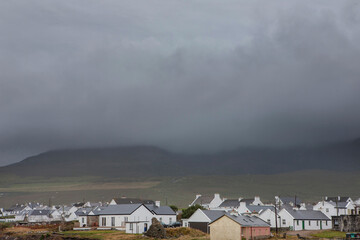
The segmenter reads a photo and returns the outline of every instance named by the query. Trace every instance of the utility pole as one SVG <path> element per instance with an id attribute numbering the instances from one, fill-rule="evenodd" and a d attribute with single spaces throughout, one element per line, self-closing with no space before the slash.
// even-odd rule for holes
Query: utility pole
<path id="1" fill-rule="evenodd" d="M 278 233 L 278 226 L 277 221 L 278 217 L 277 210 L 277 202 L 275 197 L 275 224 L 276 236 Z"/>

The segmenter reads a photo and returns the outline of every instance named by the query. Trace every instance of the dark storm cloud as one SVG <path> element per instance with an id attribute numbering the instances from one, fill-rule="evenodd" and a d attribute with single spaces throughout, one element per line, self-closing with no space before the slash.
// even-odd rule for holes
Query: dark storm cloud
<path id="1" fill-rule="evenodd" d="M 287 145 L 331 142 L 360 136 L 360 67 L 360 6 L 358 1 L 219 1 L 156 1 L 0 1 L 0 165 L 19 160 L 25 156 L 54 148 L 143 144 L 158 145 L 178 151 L 212 151 L 244 145 Z"/>

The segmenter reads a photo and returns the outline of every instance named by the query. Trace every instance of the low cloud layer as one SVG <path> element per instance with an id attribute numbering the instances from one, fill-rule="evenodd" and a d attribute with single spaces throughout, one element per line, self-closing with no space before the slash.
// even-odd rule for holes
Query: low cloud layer
<path id="1" fill-rule="evenodd" d="M 217 151 L 245 145 L 264 146 L 282 146 L 331 142 L 360 137 L 360 1 L 301 0 L 295 1 L 240 1 L 228 0 L 220 1 L 206 0 L 184 1 L 174 0 L 118 1 L 114 0 L 38 1 L 0 1 L 0 165 L 18 161 L 27 156 L 51 149 L 74 147 L 145 144 L 159 146 L 176 151 L 187 152 Z"/>

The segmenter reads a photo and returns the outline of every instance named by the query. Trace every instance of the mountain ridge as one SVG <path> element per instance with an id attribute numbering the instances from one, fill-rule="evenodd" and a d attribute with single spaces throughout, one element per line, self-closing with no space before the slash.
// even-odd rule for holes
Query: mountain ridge
<path id="1" fill-rule="evenodd" d="M 28 157 L 21 161 L 4 167 L 0 167 L 0 174 L 11 174 L 20 176 L 53 176 L 58 177 L 81 176 L 87 175 L 109 177 L 131 177 L 142 176 L 146 177 L 167 176 L 212 175 L 264 174 L 282 173 L 292 171 L 317 169 L 347 171 L 355 171 L 360 170 L 360 138 L 356 140 L 321 146 L 284 148 L 246 147 L 210 154 L 185 154 L 170 152 L 165 149 L 153 146 L 133 146 L 66 149 L 52 150 Z"/>

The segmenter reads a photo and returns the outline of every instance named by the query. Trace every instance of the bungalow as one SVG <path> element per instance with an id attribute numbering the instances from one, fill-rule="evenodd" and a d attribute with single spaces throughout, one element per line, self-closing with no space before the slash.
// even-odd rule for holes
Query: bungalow
<path id="1" fill-rule="evenodd" d="M 295 210 L 290 207 L 286 206 L 286 207 L 282 208 L 278 214 L 279 218 L 279 222 L 278 227 L 283 228 L 289 228 L 292 230 L 315 230 L 330 229 L 332 228 L 331 223 L 331 219 L 324 214 L 320 211 L 310 210 Z"/>
<path id="2" fill-rule="evenodd" d="M 209 233 L 209 226 L 208 228 L 209 223 L 217 219 L 226 213 L 225 211 L 219 210 L 207 210 L 197 209 L 190 217 L 187 221 L 187 226 L 196 229 L 200 230 L 206 233 Z"/>
<path id="3" fill-rule="evenodd" d="M 315 210 L 321 211 L 322 212 L 327 216 L 330 218 L 333 216 L 348 215 L 354 214 L 355 206 L 352 201 L 337 202 L 329 201 L 320 201 L 322 202 L 318 202 L 313 208 Z"/>
<path id="4" fill-rule="evenodd" d="M 147 204 L 145 205 L 153 214 L 155 218 L 163 224 L 170 225 L 176 222 L 176 213 L 168 206 L 160 206 L 160 201 L 156 201 L 156 204 Z"/>
<path id="5" fill-rule="evenodd" d="M 223 201 L 223 199 L 221 199 L 220 194 L 216 193 L 215 192 L 214 197 L 210 196 L 203 196 L 200 194 L 196 195 L 195 200 L 188 206 L 193 206 L 198 204 L 207 209 L 214 209 L 218 207 Z"/>
<path id="6" fill-rule="evenodd" d="M 209 224 L 210 228 L 210 240 L 238 240 L 245 239 L 268 238 L 270 235 L 270 228 L 269 224 L 258 218 L 254 216 L 244 216 L 236 214 L 234 215 L 228 213 L 224 215 L 213 221 Z"/>
<path id="7" fill-rule="evenodd" d="M 30 211 L 27 217 L 27 221 L 31 223 L 35 223 L 50 222 L 54 219 L 53 218 L 51 214 L 52 211 L 50 210 L 34 210 Z"/>
<path id="8" fill-rule="evenodd" d="M 170 207 L 166 206 L 147 205 L 139 203 L 137 204 L 130 204 L 110 205 L 102 207 L 98 207 L 88 213 L 88 219 L 91 217 L 97 217 L 98 221 L 97 223 L 99 227 L 98 229 L 107 229 L 112 228 L 120 230 L 124 230 L 128 233 L 142 233 L 147 231 L 151 224 L 151 219 L 154 217 L 160 221 L 166 224 L 170 224 L 176 221 L 176 214 Z"/>

